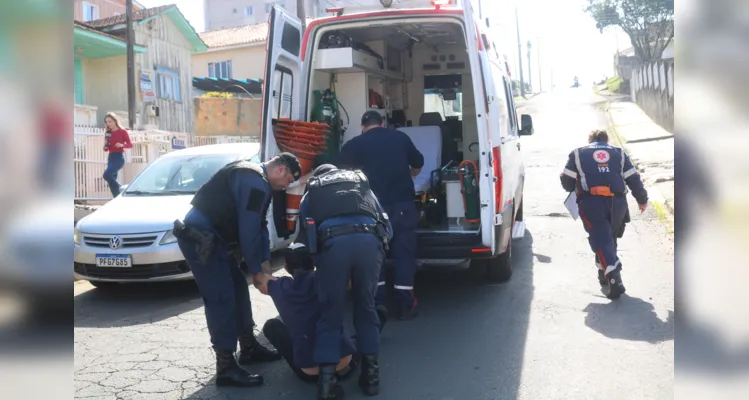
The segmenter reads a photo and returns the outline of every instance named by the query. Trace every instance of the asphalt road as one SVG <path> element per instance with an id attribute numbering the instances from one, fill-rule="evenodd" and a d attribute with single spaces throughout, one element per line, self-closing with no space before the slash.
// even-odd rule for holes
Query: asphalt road
<path id="1" fill-rule="evenodd" d="M 603 100 L 582 89 L 540 95 L 522 105 L 522 112 L 533 115 L 536 135 L 521 138 L 526 167 L 525 207 L 526 237 L 513 242 L 513 279 L 505 285 L 484 284 L 467 272 L 422 273 L 416 281 L 421 315 L 415 321 L 388 323 L 383 334 L 381 356 L 382 399 L 394 400 L 573 399 L 665 399 L 674 397 L 673 238 L 651 209 L 641 216 L 630 198 L 633 220 L 619 246 L 628 293 L 615 303 L 605 298 L 600 291 L 591 254 L 581 223 L 568 217 L 562 204 L 565 194 L 559 186 L 559 174 L 572 147 L 583 145 L 590 129 L 605 127 L 605 119 L 597 103 Z M 297 381 L 283 361 L 249 368 L 265 375 L 264 387 L 247 389 L 217 389 L 213 384 L 214 361 L 203 316 L 202 302 L 193 284 L 124 287 L 110 293 L 91 288 L 87 283 L 75 284 L 75 397 L 123 399 L 313 399 L 315 387 Z M 253 308 L 258 324 L 277 315 L 270 299 L 252 289 Z M 349 399 L 363 398 L 354 380 L 344 383 Z"/>

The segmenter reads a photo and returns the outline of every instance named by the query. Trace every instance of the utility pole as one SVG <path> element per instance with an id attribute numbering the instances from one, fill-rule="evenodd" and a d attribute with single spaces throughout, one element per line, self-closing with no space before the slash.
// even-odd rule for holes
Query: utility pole
<path id="1" fill-rule="evenodd" d="M 519 76 L 521 95 L 525 98 L 525 88 L 523 76 L 522 57 L 523 59 L 522 52 L 522 43 L 520 37 L 518 10 L 516 6 L 515 10 L 516 24 L 517 37 L 518 47 L 518 56 L 519 72 Z"/>
<path id="2" fill-rule="evenodd" d="M 302 36 L 304 36 L 304 32 L 306 31 L 306 1 L 304 0 L 296 0 L 297 8 L 297 17 L 300 19 L 302 27 Z"/>
<path id="3" fill-rule="evenodd" d="M 126 0 L 126 30 L 127 52 L 127 84 L 128 106 L 128 116 L 130 130 L 135 128 L 136 111 L 135 113 L 136 98 L 134 69 L 134 45 L 133 16 L 133 0 Z"/>
<path id="4" fill-rule="evenodd" d="M 537 53 L 537 61 L 539 81 L 539 92 L 543 92 L 543 74 L 541 64 L 541 49 L 538 45 L 536 49 Z"/>
<path id="5" fill-rule="evenodd" d="M 533 90 L 532 84 L 532 80 L 531 63 L 532 48 L 532 44 L 530 40 L 528 40 L 527 43 L 527 50 L 528 64 L 528 68 L 529 86 L 530 90 Z"/>

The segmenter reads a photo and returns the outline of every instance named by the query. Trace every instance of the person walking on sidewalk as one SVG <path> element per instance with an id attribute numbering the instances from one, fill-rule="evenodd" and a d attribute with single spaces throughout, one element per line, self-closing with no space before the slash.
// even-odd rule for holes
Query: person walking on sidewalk
<path id="1" fill-rule="evenodd" d="M 121 184 L 117 180 L 118 171 L 124 167 L 125 163 L 124 149 L 133 148 L 128 132 L 122 128 L 118 118 L 114 113 L 107 113 L 105 117 L 105 123 L 106 127 L 104 151 L 108 153 L 107 167 L 104 172 L 102 177 L 108 184 L 113 197 L 117 197 L 120 193 Z"/>
<path id="2" fill-rule="evenodd" d="M 628 186 L 637 201 L 641 213 L 647 208 L 648 196 L 637 170 L 623 149 L 614 147 L 608 144 L 609 139 L 606 130 L 593 130 L 589 136 L 589 145 L 576 149 L 570 153 L 565 168 L 560 176 L 562 187 L 569 192 L 576 191 L 580 217 L 583 221 L 584 228 L 589 235 L 589 243 L 596 256 L 600 284 L 608 287 L 607 298 L 616 299 L 626 292 L 621 277 L 622 266 L 617 254 L 617 237 L 623 236 L 624 226 L 628 219 L 628 208 L 626 196 Z"/>

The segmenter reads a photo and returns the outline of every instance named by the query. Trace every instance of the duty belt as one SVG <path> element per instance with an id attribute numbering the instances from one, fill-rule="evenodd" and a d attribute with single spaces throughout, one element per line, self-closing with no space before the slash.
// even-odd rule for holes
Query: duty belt
<path id="1" fill-rule="evenodd" d="M 322 243 L 327 240 L 335 236 L 358 233 L 369 233 L 377 235 L 377 224 L 370 225 L 358 224 L 356 225 L 351 225 L 335 226 L 330 228 L 324 229 L 319 230 L 319 242 Z"/>
<path id="2" fill-rule="evenodd" d="M 617 192 L 612 192 L 608 186 L 595 186 L 590 188 L 590 191 L 584 193 L 588 195 L 608 197 L 620 196 L 624 196 L 626 194 Z"/>

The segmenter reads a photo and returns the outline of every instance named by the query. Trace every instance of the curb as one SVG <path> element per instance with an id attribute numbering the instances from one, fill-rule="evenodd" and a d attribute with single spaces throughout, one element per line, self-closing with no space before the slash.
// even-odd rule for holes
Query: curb
<path id="1" fill-rule="evenodd" d="M 649 197 L 659 219 L 663 220 L 667 220 L 672 217 L 674 213 L 674 209 L 670 202 L 666 200 L 661 191 L 657 187 L 650 185 L 647 189 Z M 605 112 L 610 131 L 619 145 L 627 151 L 626 142 L 622 141 L 620 136 L 611 117 L 609 105 L 608 101 L 605 103 L 606 107 Z M 639 163 L 632 160 L 633 163 L 638 170 L 638 171 L 642 173 L 640 169 Z"/>

